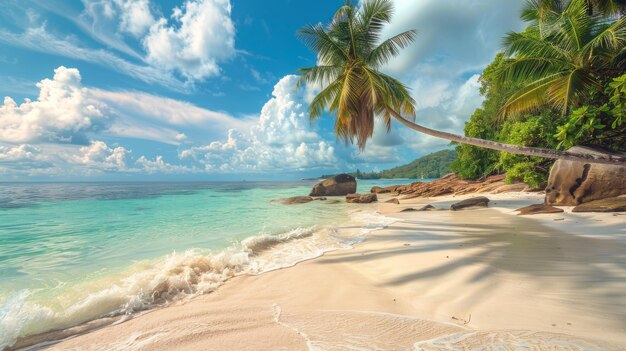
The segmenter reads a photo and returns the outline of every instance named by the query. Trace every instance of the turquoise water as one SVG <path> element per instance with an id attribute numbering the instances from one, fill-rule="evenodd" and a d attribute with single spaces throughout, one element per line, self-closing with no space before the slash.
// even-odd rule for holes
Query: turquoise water
<path id="1" fill-rule="evenodd" d="M 185 296 L 212 291 L 230 277 L 239 274 L 254 274 L 291 265 L 301 260 L 318 256 L 325 251 L 350 246 L 361 233 L 343 229 L 358 205 L 340 204 L 333 205 L 318 201 L 302 205 L 285 206 L 271 200 L 307 194 L 315 181 L 300 182 L 171 183 L 0 183 L 0 330 L 0 348 L 13 342 L 17 337 L 70 326 L 94 318 L 132 312 Z M 408 181 L 360 181 L 359 192 L 367 191 L 372 185 L 388 185 Z"/>

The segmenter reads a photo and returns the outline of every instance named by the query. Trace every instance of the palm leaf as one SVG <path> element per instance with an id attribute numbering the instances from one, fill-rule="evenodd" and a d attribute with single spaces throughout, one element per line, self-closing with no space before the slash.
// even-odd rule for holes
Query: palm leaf
<path id="1" fill-rule="evenodd" d="M 417 33 L 415 30 L 410 30 L 396 35 L 384 41 L 374 49 L 365 61 L 373 67 L 378 67 L 388 62 L 392 58 L 399 54 L 400 50 L 410 45 L 415 40 Z"/>

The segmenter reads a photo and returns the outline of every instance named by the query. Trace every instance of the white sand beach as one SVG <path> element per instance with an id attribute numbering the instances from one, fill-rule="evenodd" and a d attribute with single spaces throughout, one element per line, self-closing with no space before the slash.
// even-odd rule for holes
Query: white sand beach
<path id="1" fill-rule="evenodd" d="M 402 200 L 400 205 L 379 203 L 354 208 L 363 211 L 375 210 L 396 220 L 386 228 L 367 234 L 366 240 L 350 249 L 334 251 L 292 267 L 255 276 L 237 276 L 213 293 L 180 302 L 46 346 L 50 350 L 421 350 L 620 350 L 626 348 L 626 215 L 610 213 L 578 214 L 566 209 L 566 213 L 515 216 L 514 208 L 543 201 L 539 193 L 486 194 L 491 200 L 490 208 L 459 211 L 399 212 L 404 208 L 428 204 L 441 208 L 468 196 Z"/>

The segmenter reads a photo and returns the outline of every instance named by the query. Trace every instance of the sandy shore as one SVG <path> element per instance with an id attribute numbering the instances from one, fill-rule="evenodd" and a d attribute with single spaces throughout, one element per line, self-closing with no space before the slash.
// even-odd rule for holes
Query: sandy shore
<path id="1" fill-rule="evenodd" d="M 626 350 L 626 216 L 610 214 L 556 214 L 516 217 L 512 209 L 541 201 L 541 195 L 517 193 L 492 195 L 492 208 L 462 211 L 398 212 L 403 208 L 429 203 L 441 208 L 469 196 L 406 200 L 399 205 L 387 204 L 361 205 L 364 211 L 375 209 L 397 220 L 385 229 L 369 233 L 366 241 L 349 250 L 339 250 L 293 267 L 256 276 L 241 276 L 233 279 L 214 293 L 157 309 L 115 325 L 111 325 L 47 346 L 51 350 L 450 350 Z"/>

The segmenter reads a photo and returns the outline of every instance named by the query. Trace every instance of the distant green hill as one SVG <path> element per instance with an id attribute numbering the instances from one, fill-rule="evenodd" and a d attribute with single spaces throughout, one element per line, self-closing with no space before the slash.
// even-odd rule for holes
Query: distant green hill
<path id="1" fill-rule="evenodd" d="M 358 169 L 354 172 L 348 173 L 360 179 L 379 179 L 383 178 L 387 179 L 402 178 L 439 178 L 444 175 L 451 172 L 450 165 L 456 158 L 456 154 L 455 150 L 442 150 L 417 159 L 408 164 L 379 172 L 362 172 Z M 320 177 L 325 178 L 333 176 L 331 175 L 323 175 Z"/>

